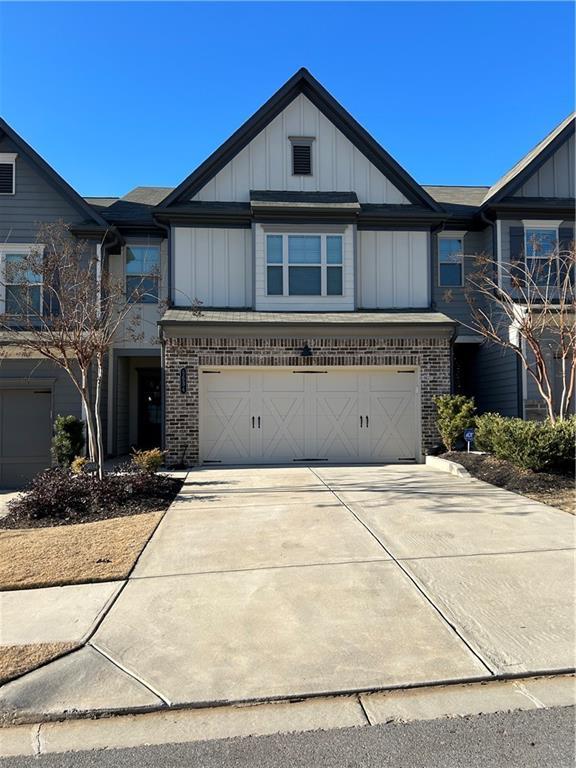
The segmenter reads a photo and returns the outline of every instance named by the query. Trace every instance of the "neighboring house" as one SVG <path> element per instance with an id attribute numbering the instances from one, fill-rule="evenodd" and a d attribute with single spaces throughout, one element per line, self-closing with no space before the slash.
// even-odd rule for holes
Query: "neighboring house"
<path id="1" fill-rule="evenodd" d="M 127 281 L 145 278 L 154 283 L 144 313 L 143 340 L 117 343 L 109 359 L 106 407 L 106 438 L 109 455 L 125 454 L 132 446 L 164 445 L 169 463 L 417 462 L 436 441 L 433 396 L 453 389 L 475 395 L 481 410 L 531 416 L 536 399 L 513 354 L 488 345 L 462 324 L 470 321 L 463 285 L 475 254 L 523 257 L 527 234 L 537 229 L 548 242 L 574 239 L 574 115 L 567 119 L 492 188 L 421 186 L 360 126 L 306 70 L 301 70 L 176 189 L 138 187 L 123 198 L 81 198 L 7 126 L 0 122 L 0 184 L 11 166 L 16 182 L 0 196 L 0 236 L 4 253 L 34 242 L 36 223 L 60 217 L 101 250 L 104 264 Z M 81 410 L 68 383 L 46 364 L 19 359 L 16 348 L 0 362 L 0 391 L 11 403 L 2 418 L 0 467 L 25 465 L 26 448 L 14 430 L 22 413 L 42 390 L 45 436 L 27 470 L 48 463 L 49 424 L 57 413 Z M 0 485 L 17 476 L 6 469 Z M 195 301 L 203 302 L 201 314 L 194 311 Z"/>

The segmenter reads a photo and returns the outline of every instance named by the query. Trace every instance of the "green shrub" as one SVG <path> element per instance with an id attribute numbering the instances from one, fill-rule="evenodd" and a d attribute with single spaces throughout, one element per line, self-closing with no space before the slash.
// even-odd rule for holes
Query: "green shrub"
<path id="1" fill-rule="evenodd" d="M 84 423 L 80 420 L 73 416 L 64 416 L 58 415 L 54 424 L 54 436 L 52 440 L 52 455 L 57 464 L 61 467 L 69 467 L 76 456 L 81 454 L 85 444 L 84 435 Z"/>
<path id="2" fill-rule="evenodd" d="M 464 430 L 475 426 L 475 410 L 474 400 L 463 395 L 443 395 L 433 398 L 437 411 L 437 427 L 443 442 L 448 451 L 453 450 L 458 439 L 462 438 Z"/>
<path id="3" fill-rule="evenodd" d="M 490 452 L 498 458 L 508 460 L 520 467 L 536 471 L 543 471 L 552 469 L 569 470 L 574 464 L 576 437 L 576 417 L 571 417 L 566 420 L 553 423 L 547 420 L 543 422 L 527 421 L 516 418 L 507 418 L 494 414 L 485 414 L 477 418 L 476 444 L 480 449 Z"/>
<path id="4" fill-rule="evenodd" d="M 159 448 L 149 450 L 135 451 L 132 457 L 132 462 L 140 471 L 151 474 L 156 473 L 164 463 L 164 454 Z"/>

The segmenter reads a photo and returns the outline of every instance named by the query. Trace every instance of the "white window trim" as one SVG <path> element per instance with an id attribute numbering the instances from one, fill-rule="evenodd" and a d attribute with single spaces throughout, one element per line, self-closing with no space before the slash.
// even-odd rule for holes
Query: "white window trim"
<path id="1" fill-rule="evenodd" d="M 465 253 L 464 240 L 467 231 L 443 231 L 438 234 L 437 265 L 437 272 L 438 288 L 460 288 L 464 286 L 464 257 Z M 461 281 L 459 285 L 443 285 L 441 281 L 441 267 L 439 243 L 441 239 L 458 239 L 462 241 L 462 253 L 460 254 L 461 277 Z"/>
<path id="2" fill-rule="evenodd" d="M 122 249 L 122 268 L 124 275 L 124 291 L 128 300 L 128 294 L 126 288 L 128 277 L 149 277 L 153 276 L 149 274 L 128 274 L 127 269 L 127 250 L 130 248 L 158 248 L 158 272 L 155 276 L 158 284 L 158 294 L 156 302 L 130 302 L 136 306 L 156 306 L 160 303 L 161 279 L 161 267 L 162 251 L 160 243 L 136 242 L 129 242 L 124 245 Z"/>
<path id="3" fill-rule="evenodd" d="M 563 221 L 528 220 L 522 220 L 524 231 L 524 258 L 526 265 L 528 259 L 546 259 L 550 256 L 546 254 L 528 255 L 528 247 L 527 232 L 531 229 L 555 231 L 556 237 L 556 246 L 558 249 L 559 241 L 559 229 Z"/>
<path id="4" fill-rule="evenodd" d="M 16 178 L 16 173 L 15 162 L 17 157 L 18 157 L 17 153 L 0 153 L 0 164 L 12 164 L 13 168 L 12 177 L 12 191 L 0 193 L 0 196 L 7 196 L 15 194 Z"/>
<path id="5" fill-rule="evenodd" d="M 0 314 L 5 314 L 6 298 L 5 265 L 5 258 L 7 254 L 18 254 L 20 253 L 28 255 L 34 250 L 44 252 L 45 248 L 45 244 L 35 243 L 31 244 L 15 243 L 2 243 L 0 246 Z M 42 308 L 44 299 L 44 287 L 43 282 L 40 282 L 40 305 Z"/>
<path id="6" fill-rule="evenodd" d="M 264 236 L 265 281 L 266 291 L 265 296 L 270 299 L 287 297 L 292 298 L 312 299 L 317 298 L 339 299 L 344 297 L 344 237 L 343 233 L 325 232 L 266 232 Z M 319 264 L 289 264 L 288 241 L 288 236 L 317 236 L 321 238 L 321 259 Z M 289 266 L 320 267 L 321 271 L 321 294 L 289 294 Z M 269 266 L 282 266 L 283 294 L 267 294 L 267 274 Z M 268 236 L 282 236 L 282 264 L 267 263 L 267 246 Z M 341 246 L 342 260 L 340 264 L 327 264 L 327 240 L 329 236 L 341 237 Z M 340 268 L 342 277 L 342 294 L 327 294 L 327 271 L 329 267 Z"/>

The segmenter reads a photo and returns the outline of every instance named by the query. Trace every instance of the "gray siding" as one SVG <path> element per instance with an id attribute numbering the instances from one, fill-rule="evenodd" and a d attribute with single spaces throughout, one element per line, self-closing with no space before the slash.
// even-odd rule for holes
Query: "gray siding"
<path id="1" fill-rule="evenodd" d="M 9 242 L 31 243 L 35 242 L 38 225 L 44 222 L 52 222 L 62 219 L 67 223 L 77 223 L 86 220 L 86 214 L 72 206 L 60 194 L 29 161 L 26 157 L 19 153 L 16 160 L 15 181 L 15 194 L 2 196 L 0 208 L 0 242 Z M 6 136 L 0 139 L 0 152 L 18 152 L 17 148 Z"/>
<path id="2" fill-rule="evenodd" d="M 505 416 L 518 416 L 518 378 L 517 357 L 515 353 L 495 345 L 486 343 L 480 346 L 475 363 L 475 396 L 476 404 L 480 413 L 489 412 L 498 412 Z"/>
<path id="3" fill-rule="evenodd" d="M 82 412 L 80 396 L 66 372 L 50 361 L 42 359 L 17 359 L 5 358 L 0 361 L 0 377 L 4 384 L 11 379 L 29 379 L 32 386 L 35 379 L 55 379 L 52 404 L 53 420 L 59 415 L 71 415 L 81 418 Z"/>
<path id="4" fill-rule="evenodd" d="M 464 287 L 454 287 L 448 288 L 439 286 L 438 251 L 438 235 L 433 235 L 432 240 L 432 296 L 433 308 L 445 314 L 458 322 L 470 322 L 470 310 L 466 299 Z M 481 254 L 491 254 L 491 231 L 488 227 L 486 230 L 467 232 L 464 238 L 464 283 L 466 278 L 475 268 L 475 257 Z M 460 333 L 472 333 L 469 329 L 460 329 Z"/>

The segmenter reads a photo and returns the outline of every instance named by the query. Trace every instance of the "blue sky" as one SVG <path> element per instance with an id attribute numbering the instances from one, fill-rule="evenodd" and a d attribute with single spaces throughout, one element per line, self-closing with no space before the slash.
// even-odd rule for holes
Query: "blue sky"
<path id="1" fill-rule="evenodd" d="M 226 3 L 0 2 L 0 114 L 83 195 L 120 195 L 137 185 L 175 186 L 201 162 L 301 66 L 307 66 L 324 85 L 421 184 L 491 184 L 574 108 L 574 7 L 572 3 L 541 2 Z"/>

